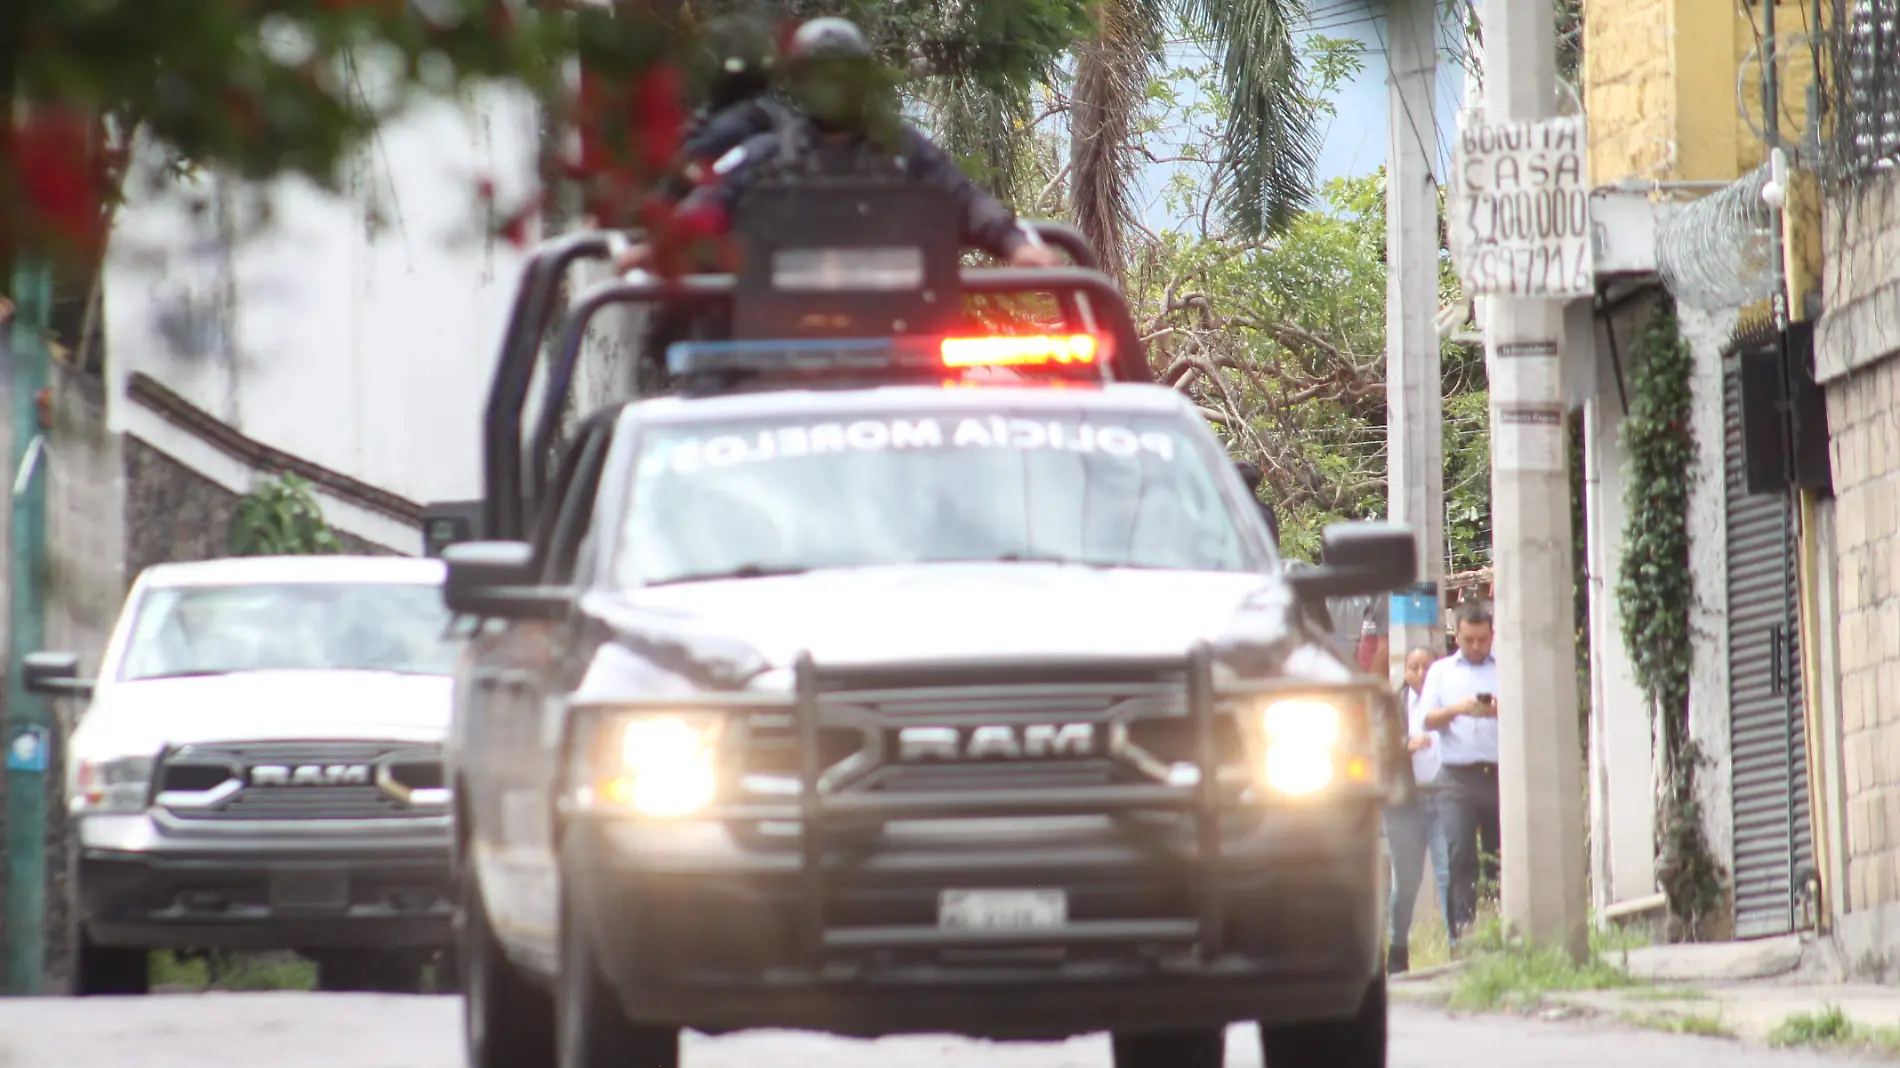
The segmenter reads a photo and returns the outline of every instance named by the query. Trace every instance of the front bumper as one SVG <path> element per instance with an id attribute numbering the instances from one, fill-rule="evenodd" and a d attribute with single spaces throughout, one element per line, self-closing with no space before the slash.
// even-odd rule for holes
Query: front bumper
<path id="1" fill-rule="evenodd" d="M 339 828 L 316 821 L 279 825 L 264 833 L 254 827 L 217 829 L 218 833 L 180 827 L 157 814 L 81 816 L 71 885 L 76 916 L 96 945 L 152 948 L 216 948 L 236 950 L 445 947 L 452 943 L 451 829 L 446 818 L 357 822 Z"/>
<path id="2" fill-rule="evenodd" d="M 794 714 L 800 770 L 796 803 L 740 805 L 676 823 L 571 809 L 563 835 L 566 923 L 577 925 L 630 1017 L 711 1032 L 768 1027 L 811 1029 L 858 1036 L 937 1031 L 1001 1039 L 1054 1039 L 1111 1028 L 1137 1030 L 1214 1026 L 1250 1019 L 1273 1023 L 1351 1017 L 1383 970 L 1385 914 L 1380 781 L 1347 783 L 1307 801 L 1267 800 L 1221 780 L 1210 661 L 1203 645 L 1186 662 L 1186 720 L 1194 730 L 1197 772 L 1193 782 L 929 789 L 882 793 L 821 788 L 819 732 L 834 718 L 809 659 L 800 658 Z M 938 918 L 943 890 L 1063 889 L 1068 915 L 1050 927 L 1004 931 L 945 929 Z"/>
<path id="3" fill-rule="evenodd" d="M 630 1016 L 714 1031 L 767 1027 L 813 1029 L 863 1037 L 938 1030 L 989 1038 L 1053 1039 L 1102 1030 L 1216 1025 L 1252 1018 L 1272 1022 L 1350 1017 L 1381 969 L 1385 923 L 1377 805 L 1363 803 L 1271 813 L 1222 841 L 1218 949 L 1214 954 L 1194 913 L 1199 895 L 1194 837 L 1175 828 L 1135 828 L 1098 818 L 892 825 L 874 840 L 836 848 L 825 862 L 847 873 L 832 876 L 823 899 L 824 945 L 814 953 L 807 937 L 809 903 L 798 848 L 762 849 L 715 823 L 649 824 L 587 820 L 569 828 L 567 844 L 568 923 L 580 923 Z M 946 888 L 1064 888 L 1068 893 L 1069 924 L 1057 931 L 1004 938 L 946 934 L 936 927 L 939 890 Z"/>

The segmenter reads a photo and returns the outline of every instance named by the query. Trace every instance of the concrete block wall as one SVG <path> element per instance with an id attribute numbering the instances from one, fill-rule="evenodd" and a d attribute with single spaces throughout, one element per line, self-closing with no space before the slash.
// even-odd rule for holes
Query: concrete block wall
<path id="1" fill-rule="evenodd" d="M 1823 388 L 1829 423 L 1834 503 L 1830 559 L 1835 612 L 1831 679 L 1838 706 L 1826 712 L 1838 717 L 1839 761 L 1822 768 L 1830 795 L 1842 799 L 1844 811 L 1831 841 L 1842 857 L 1844 884 L 1837 891 L 1837 946 L 1859 974 L 1895 978 L 1900 940 L 1900 182 L 1888 174 L 1835 193 L 1825 205 L 1826 258 L 1822 278 L 1826 309 L 1816 328 L 1815 373 Z"/>
<path id="2" fill-rule="evenodd" d="M 106 429 L 104 388 L 99 378 L 56 365 L 52 377 L 53 419 L 46 452 L 48 552 L 45 646 L 80 654 L 83 674 L 94 670 L 120 609 L 124 593 L 122 483 L 119 438 Z M 65 834 L 63 777 L 48 776 L 46 974 L 49 990 L 63 990 L 70 968 L 71 945 L 66 912 L 67 839 Z M 80 703 L 62 699 L 51 706 L 60 727 L 55 758 L 59 758 Z"/>
<path id="3" fill-rule="evenodd" d="M 126 434 L 122 442 L 124 481 L 124 574 L 127 585 L 152 564 L 212 559 L 229 555 L 230 528 L 240 496 L 135 435 Z M 393 550 L 338 529 L 337 536 L 347 553 L 391 554 Z"/>
<path id="4" fill-rule="evenodd" d="M 1900 357 L 1890 356 L 1834 381 L 1826 392 L 1832 439 L 1830 449 L 1836 486 L 1838 637 L 1844 785 L 1847 802 L 1847 909 L 1854 911 L 1900 901 Z"/>

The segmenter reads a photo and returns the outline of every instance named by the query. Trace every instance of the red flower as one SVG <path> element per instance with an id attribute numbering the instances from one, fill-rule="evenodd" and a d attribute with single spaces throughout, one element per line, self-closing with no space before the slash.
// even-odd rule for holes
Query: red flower
<path id="1" fill-rule="evenodd" d="M 655 174 L 663 170 L 678 151 L 685 117 L 682 101 L 683 85 L 679 70 L 670 64 L 662 64 L 645 70 L 636 80 L 633 87 L 633 114 L 635 129 L 647 167 Z"/>
<path id="2" fill-rule="evenodd" d="M 33 111 L 13 132 L 12 155 L 26 206 L 25 219 L 42 223 L 51 235 L 89 244 L 101 238 L 102 202 L 98 165 L 93 155 L 92 124 L 76 111 Z"/>

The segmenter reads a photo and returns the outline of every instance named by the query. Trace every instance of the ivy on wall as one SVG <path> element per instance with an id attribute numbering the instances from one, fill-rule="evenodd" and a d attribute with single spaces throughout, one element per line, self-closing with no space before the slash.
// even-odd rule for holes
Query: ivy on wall
<path id="1" fill-rule="evenodd" d="M 308 482 L 293 474 L 285 474 L 281 478 L 265 480 L 239 501 L 231 523 L 230 544 L 232 554 L 237 556 L 330 554 L 343 552 L 343 547 L 325 518 Z"/>
<path id="2" fill-rule="evenodd" d="M 1704 761 L 1689 733 L 1689 697 L 1693 652 L 1691 612 L 1695 597 L 1690 567 L 1689 492 L 1697 451 L 1691 420 L 1693 358 L 1679 328 L 1673 303 L 1666 301 L 1632 346 L 1629 411 L 1620 432 L 1629 457 L 1623 555 L 1617 586 L 1622 633 L 1638 683 L 1649 702 L 1662 765 L 1657 822 L 1658 879 L 1668 899 L 1677 937 L 1696 937 L 1723 907 L 1723 874 L 1708 848 L 1694 779 Z"/>

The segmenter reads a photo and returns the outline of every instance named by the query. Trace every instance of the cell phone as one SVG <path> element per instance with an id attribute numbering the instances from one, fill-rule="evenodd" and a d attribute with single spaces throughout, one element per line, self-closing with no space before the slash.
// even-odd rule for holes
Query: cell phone
<path id="1" fill-rule="evenodd" d="M 1476 695 L 1476 698 L 1480 703 L 1490 705 L 1493 701 L 1493 694 L 1481 692 Z"/>

